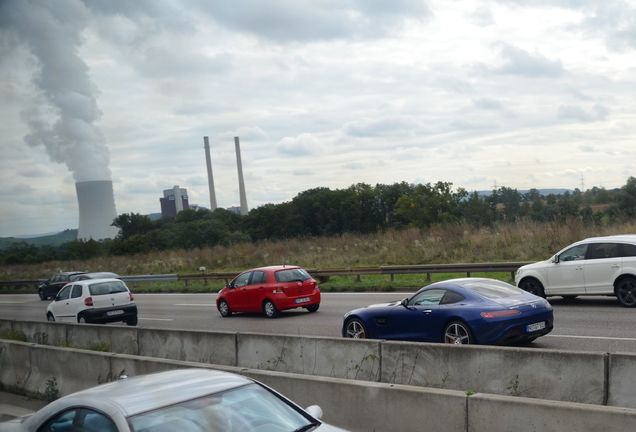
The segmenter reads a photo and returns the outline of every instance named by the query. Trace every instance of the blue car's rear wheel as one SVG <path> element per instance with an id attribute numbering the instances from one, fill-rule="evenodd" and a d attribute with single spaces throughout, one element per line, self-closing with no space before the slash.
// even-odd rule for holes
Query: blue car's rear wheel
<path id="1" fill-rule="evenodd" d="M 349 338 L 367 338 L 367 334 L 366 329 L 362 321 L 357 318 L 352 318 L 347 321 L 345 325 L 344 335 L 342 336 Z"/>
<path id="2" fill-rule="evenodd" d="M 460 321 L 453 321 L 448 323 L 444 330 L 443 341 L 444 343 L 453 344 L 469 344 L 474 342 L 470 328 L 464 323 Z"/>

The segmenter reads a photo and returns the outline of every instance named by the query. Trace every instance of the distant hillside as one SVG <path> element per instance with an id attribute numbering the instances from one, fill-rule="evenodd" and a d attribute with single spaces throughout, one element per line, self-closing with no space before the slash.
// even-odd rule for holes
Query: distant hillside
<path id="1" fill-rule="evenodd" d="M 12 237 L 0 238 L 0 249 L 6 249 L 13 244 L 20 243 L 25 243 L 40 246 L 58 246 L 68 242 L 76 240 L 78 229 L 69 229 L 58 233 L 36 237 L 24 238 Z"/>

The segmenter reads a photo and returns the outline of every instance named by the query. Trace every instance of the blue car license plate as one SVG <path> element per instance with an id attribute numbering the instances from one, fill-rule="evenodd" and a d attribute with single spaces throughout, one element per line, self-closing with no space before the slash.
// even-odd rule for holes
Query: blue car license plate
<path id="1" fill-rule="evenodd" d="M 543 321 L 535 323 L 526 326 L 526 332 L 529 332 L 527 333 L 533 332 L 544 329 L 546 327 L 546 323 Z"/>

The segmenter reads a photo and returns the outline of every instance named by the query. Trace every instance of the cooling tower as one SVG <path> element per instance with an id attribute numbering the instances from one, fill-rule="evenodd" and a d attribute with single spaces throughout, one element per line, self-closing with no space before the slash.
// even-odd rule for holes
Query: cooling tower
<path id="1" fill-rule="evenodd" d="M 76 183 L 76 187 L 79 209 L 79 221 L 78 240 L 85 240 L 92 239 L 97 240 L 116 237 L 118 233 L 118 229 L 111 225 L 113 221 L 117 216 L 115 206 L 112 181 L 85 181 Z"/>
<path id="2" fill-rule="evenodd" d="M 239 137 L 234 137 L 236 154 L 237 162 L 238 173 L 239 183 L 240 205 L 240 215 L 248 215 L 248 210 L 245 189 L 243 174 L 241 157 L 240 148 Z"/>
<path id="3" fill-rule="evenodd" d="M 210 200 L 210 210 L 213 211 L 217 208 L 217 202 L 215 192 L 214 182 L 211 161 L 210 150 L 209 146 L 208 137 L 204 135 L 204 146 L 206 158 L 206 162 L 208 177 L 208 181 Z"/>

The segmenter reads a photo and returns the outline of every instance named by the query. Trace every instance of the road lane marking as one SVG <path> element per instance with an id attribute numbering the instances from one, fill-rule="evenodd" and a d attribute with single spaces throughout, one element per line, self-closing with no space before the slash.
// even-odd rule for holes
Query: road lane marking
<path id="1" fill-rule="evenodd" d="M 175 319 L 161 318 L 153 318 L 139 317 L 140 320 L 146 320 L 163 321 L 172 321 Z"/>
<path id="2" fill-rule="evenodd" d="M 175 306 L 186 306 L 195 307 L 202 306 L 209 307 L 216 306 L 216 304 L 193 304 L 190 303 L 186 304 L 175 304 Z"/>
<path id="3" fill-rule="evenodd" d="M 636 338 L 629 338 L 615 337 L 593 336 L 588 336 L 566 335 L 545 335 L 548 337 L 566 338 L 585 339 L 594 339 L 605 340 L 628 341 L 636 341 Z"/>

